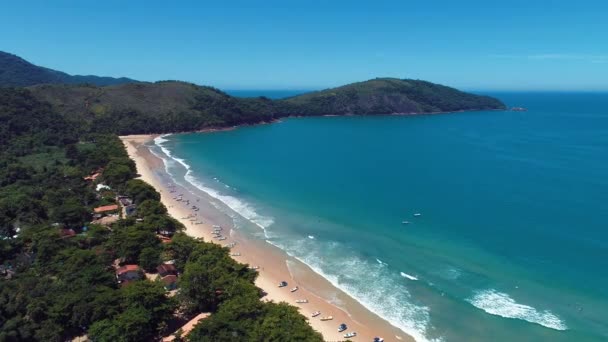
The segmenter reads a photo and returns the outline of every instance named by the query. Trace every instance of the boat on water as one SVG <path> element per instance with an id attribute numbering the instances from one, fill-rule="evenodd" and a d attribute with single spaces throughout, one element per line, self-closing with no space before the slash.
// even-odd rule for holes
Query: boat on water
<path id="1" fill-rule="evenodd" d="M 357 336 L 357 333 L 355 332 L 349 332 L 351 333 L 344 334 L 344 338 L 349 338 Z"/>
<path id="2" fill-rule="evenodd" d="M 341 324 L 340 324 L 338 328 L 338 332 L 342 332 L 346 330 L 347 330 L 347 325 L 343 323 Z"/>
<path id="3" fill-rule="evenodd" d="M 311 316 L 314 317 L 316 317 L 320 315 L 321 313 L 320 311 L 317 311 L 313 312 Z"/>
<path id="4" fill-rule="evenodd" d="M 279 287 L 285 287 L 289 284 L 285 281 L 283 281 L 279 283 L 278 286 Z"/>
<path id="5" fill-rule="evenodd" d="M 297 286 L 293 288 L 289 291 L 291 292 L 295 292 L 300 288 Z"/>
<path id="6" fill-rule="evenodd" d="M 321 321 L 326 321 L 333 320 L 333 316 L 328 316 L 320 318 Z"/>
<path id="7" fill-rule="evenodd" d="M 308 303 L 308 300 L 306 299 L 299 299 L 295 301 L 296 303 L 300 304 L 304 303 Z"/>
<path id="8" fill-rule="evenodd" d="M 415 217 L 419 217 L 423 215 L 420 213 L 414 213 L 413 217 L 414 216 Z"/>

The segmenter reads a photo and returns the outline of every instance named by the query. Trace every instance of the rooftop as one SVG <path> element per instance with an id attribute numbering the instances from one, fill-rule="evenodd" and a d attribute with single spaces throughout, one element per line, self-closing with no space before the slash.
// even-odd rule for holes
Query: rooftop
<path id="1" fill-rule="evenodd" d="M 110 211 L 118 210 L 118 205 L 114 204 L 115 205 L 108 205 L 95 208 L 94 207 L 94 212 L 96 213 L 100 213 Z"/>

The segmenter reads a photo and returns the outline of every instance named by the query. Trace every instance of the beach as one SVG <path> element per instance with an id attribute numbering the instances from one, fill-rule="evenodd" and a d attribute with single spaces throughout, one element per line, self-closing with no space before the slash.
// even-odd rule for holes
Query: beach
<path id="1" fill-rule="evenodd" d="M 175 184 L 164 168 L 163 161 L 152 153 L 145 145 L 154 139 L 154 135 L 121 136 L 130 157 L 135 161 L 140 178 L 156 188 L 161 193 L 161 200 L 168 210 L 170 215 L 185 225 L 185 234 L 223 245 L 234 244 L 230 253 L 238 261 L 256 268 L 260 272 L 255 284 L 267 293 L 262 299 L 278 302 L 286 302 L 299 308 L 301 313 L 307 317 L 312 327 L 321 333 L 326 341 L 337 341 L 344 340 L 343 333 L 337 331 L 338 324 L 345 323 L 348 327 L 347 332 L 357 332 L 357 337 L 351 338 L 356 341 L 370 341 L 376 336 L 382 337 L 387 341 L 395 340 L 414 341 L 411 337 L 382 319 L 332 285 L 329 281 L 317 274 L 306 265 L 291 257 L 281 250 L 262 240 L 249 238 L 233 227 L 231 218 L 217 209 L 212 198 L 180 184 Z M 222 226 L 222 234 L 227 240 L 218 241 L 212 234 L 214 225 Z M 287 286 L 280 288 L 276 285 L 283 281 L 288 282 Z M 333 320 L 321 321 L 321 317 L 333 316 Z M 295 300 L 307 300 L 307 303 L 297 304 Z M 311 318 L 314 311 L 320 311 L 320 315 Z M 200 208 L 193 212 L 192 205 Z M 290 291 L 297 286 L 297 291 Z"/>

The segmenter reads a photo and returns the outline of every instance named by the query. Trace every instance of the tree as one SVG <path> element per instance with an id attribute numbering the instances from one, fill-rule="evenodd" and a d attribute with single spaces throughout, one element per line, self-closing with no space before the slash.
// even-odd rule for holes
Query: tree
<path id="1" fill-rule="evenodd" d="M 152 199 L 146 199 L 137 206 L 137 215 L 140 217 L 144 217 L 152 215 L 163 215 L 167 213 L 167 208 L 160 202 L 156 200 Z"/>
<path id="2" fill-rule="evenodd" d="M 130 179 L 134 177 L 135 173 L 135 167 L 132 160 L 125 158 L 119 158 L 109 162 L 104 171 L 103 176 L 107 183 L 113 186 L 122 185 Z"/>
<path id="3" fill-rule="evenodd" d="M 139 255 L 139 265 L 144 268 L 147 272 L 153 272 L 160 262 L 160 257 L 161 251 L 159 248 L 147 247 L 142 249 Z"/>
<path id="4" fill-rule="evenodd" d="M 133 198 L 135 204 L 139 204 L 148 199 L 160 201 L 160 195 L 155 189 L 155 188 L 143 181 L 138 179 L 130 179 L 126 184 L 125 194 Z"/>

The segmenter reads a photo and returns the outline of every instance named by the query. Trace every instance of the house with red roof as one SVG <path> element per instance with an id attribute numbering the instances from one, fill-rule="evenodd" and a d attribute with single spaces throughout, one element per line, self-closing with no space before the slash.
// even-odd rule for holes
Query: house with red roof
<path id="1" fill-rule="evenodd" d="M 136 280 L 142 279 L 143 274 L 139 266 L 133 264 L 129 264 L 119 267 L 116 271 L 116 277 L 119 283 Z"/>

